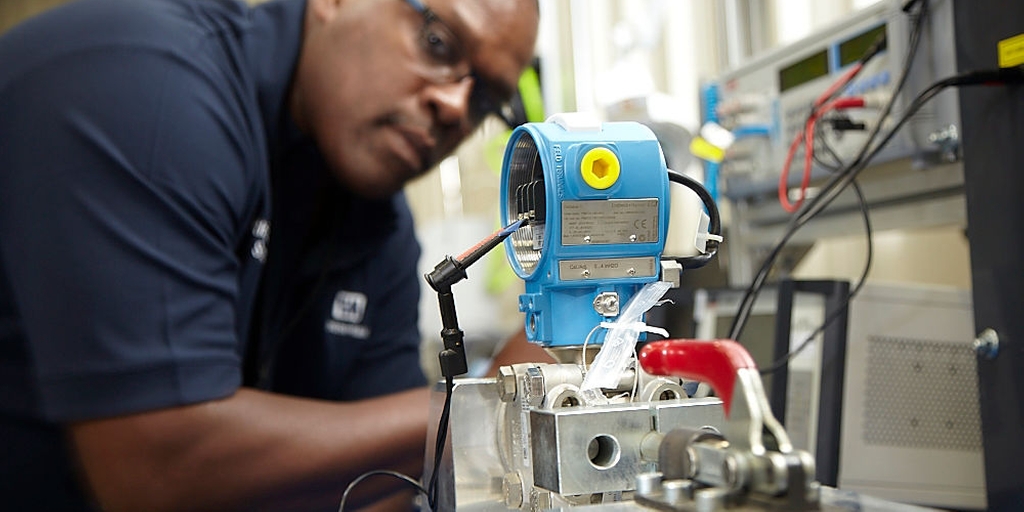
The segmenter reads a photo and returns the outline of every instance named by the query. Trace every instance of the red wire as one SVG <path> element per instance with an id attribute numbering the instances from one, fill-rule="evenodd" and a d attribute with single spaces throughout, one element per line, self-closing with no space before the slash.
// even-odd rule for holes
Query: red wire
<path id="1" fill-rule="evenodd" d="M 835 82 L 821 95 L 817 98 L 814 104 L 814 108 L 816 108 L 826 101 L 838 90 L 843 87 L 860 71 L 863 66 L 863 62 L 859 62 L 853 66 L 842 76 Z"/>
<path id="2" fill-rule="evenodd" d="M 804 138 L 804 131 L 799 131 L 791 144 L 781 171 L 778 187 L 778 195 L 779 201 L 783 209 L 790 213 L 795 212 L 802 203 L 805 189 L 801 189 L 801 198 L 797 201 L 796 206 L 790 203 L 788 197 L 788 180 L 789 170 L 797 149 Z"/>
<path id="3" fill-rule="evenodd" d="M 864 99 L 860 97 L 845 97 L 829 100 L 832 95 L 847 84 L 860 70 L 862 63 L 857 63 L 817 98 L 813 104 L 810 115 L 805 123 L 804 130 L 798 131 L 789 149 L 781 171 L 778 187 L 778 196 L 780 204 L 785 211 L 793 213 L 799 209 L 806 197 L 806 192 L 810 181 L 813 158 L 813 148 L 814 130 L 817 120 L 824 114 L 830 111 L 851 108 L 864 107 Z M 799 191 L 799 197 L 793 204 L 788 199 L 788 177 L 793 158 L 802 141 L 804 145 L 804 170 Z"/>
<path id="4" fill-rule="evenodd" d="M 865 106 L 865 99 L 862 97 L 842 97 L 831 101 L 820 108 L 814 117 L 817 118 L 828 111 L 833 110 L 839 110 L 853 108 L 861 108 Z"/>

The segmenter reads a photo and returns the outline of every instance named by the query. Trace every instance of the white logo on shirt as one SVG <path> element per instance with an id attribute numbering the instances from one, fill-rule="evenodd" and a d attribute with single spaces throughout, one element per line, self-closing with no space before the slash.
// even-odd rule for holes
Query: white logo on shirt
<path id="1" fill-rule="evenodd" d="M 267 245 L 270 233 L 270 223 L 265 219 L 257 219 L 253 224 L 251 233 L 254 238 L 253 244 L 250 253 L 252 257 L 262 263 L 264 263 L 267 255 Z"/>
<path id="2" fill-rule="evenodd" d="M 364 318 L 367 301 L 366 295 L 362 293 L 343 290 L 336 294 L 331 310 L 331 317 L 325 324 L 325 330 L 329 333 L 341 336 L 347 336 L 359 339 L 368 339 L 371 330 L 366 326 L 360 324 Z"/>
<path id="3" fill-rule="evenodd" d="M 353 323 L 358 323 L 362 321 L 364 315 L 367 302 L 367 296 L 361 293 L 342 290 L 337 293 L 333 302 L 331 315 L 333 319 L 344 322 Z"/>

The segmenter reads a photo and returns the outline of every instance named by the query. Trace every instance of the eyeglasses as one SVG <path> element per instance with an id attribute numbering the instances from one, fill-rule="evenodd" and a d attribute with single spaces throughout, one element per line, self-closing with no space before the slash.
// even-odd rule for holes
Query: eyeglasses
<path id="1" fill-rule="evenodd" d="M 423 22 L 418 35 L 417 48 L 424 65 L 423 74 L 434 83 L 456 83 L 468 78 L 473 78 L 473 85 L 468 104 L 469 116 L 472 124 L 479 124 L 488 114 L 494 114 L 510 126 L 515 126 L 511 109 L 503 94 L 499 93 L 491 83 L 478 75 L 469 64 L 466 53 L 455 33 L 432 10 L 419 0 L 403 0 L 422 16 Z"/>

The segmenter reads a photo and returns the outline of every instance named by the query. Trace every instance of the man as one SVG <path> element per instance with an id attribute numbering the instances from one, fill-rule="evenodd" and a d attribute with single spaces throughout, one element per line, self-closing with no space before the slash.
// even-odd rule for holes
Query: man
<path id="1" fill-rule="evenodd" d="M 301 227 L 303 218 L 330 224 L 336 214 L 348 225 L 363 224 L 362 212 L 393 212 L 376 226 L 401 231 L 402 207 L 392 194 L 451 150 L 511 92 L 531 56 L 538 23 L 535 0 L 317 0 L 283 0 L 254 7 L 214 0 L 83 0 L 28 21 L 0 38 L 0 390 L 0 491 L 11 510 L 226 510 L 335 502 L 345 484 L 366 470 L 386 467 L 418 472 L 427 422 L 427 392 L 421 388 L 373 399 L 340 403 L 293 397 L 241 387 L 244 358 L 252 380 L 273 386 L 277 370 L 264 364 L 276 349 L 269 337 L 289 338 L 289 318 L 275 318 L 273 305 L 285 302 L 301 314 L 304 299 L 274 295 L 305 260 L 274 242 L 278 236 L 310 251 L 327 250 L 318 263 L 332 259 L 322 226 Z M 358 486 L 349 503 L 370 503 L 394 488 L 376 480 Z M 339 297 L 341 323 L 357 312 L 358 298 Z M 263 260 L 282 269 L 258 292 Z M 292 187 L 296 195 L 273 193 L 271 185 Z M 323 293 L 312 283 L 309 297 Z M 298 204 L 296 211 L 270 211 Z"/>

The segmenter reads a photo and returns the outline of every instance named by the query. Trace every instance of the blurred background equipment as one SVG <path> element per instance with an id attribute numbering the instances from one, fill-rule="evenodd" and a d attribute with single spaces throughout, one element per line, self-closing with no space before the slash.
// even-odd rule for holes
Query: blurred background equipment
<path id="1" fill-rule="evenodd" d="M 791 213 L 807 196 L 817 194 L 821 182 L 846 164 L 856 162 L 862 149 L 878 142 L 877 133 L 886 133 L 921 89 L 956 72 L 952 0 L 913 2 L 887 0 L 863 9 L 792 44 L 771 51 L 723 73 L 705 85 L 703 104 L 704 122 L 714 122 L 733 132 L 735 140 L 719 164 L 710 163 L 708 172 L 718 172 L 721 192 L 734 205 L 730 254 L 730 282 L 737 286 L 753 281 L 756 262 L 780 238 Z M 869 160 L 860 182 L 875 230 L 925 228 L 964 223 L 963 171 L 959 161 L 959 109 L 955 91 L 945 91 L 926 104 Z M 856 197 L 851 189 L 838 198 L 834 207 L 818 215 L 818 220 L 793 236 L 794 245 L 861 231 Z M 886 117 L 890 101 L 893 118 Z"/>

